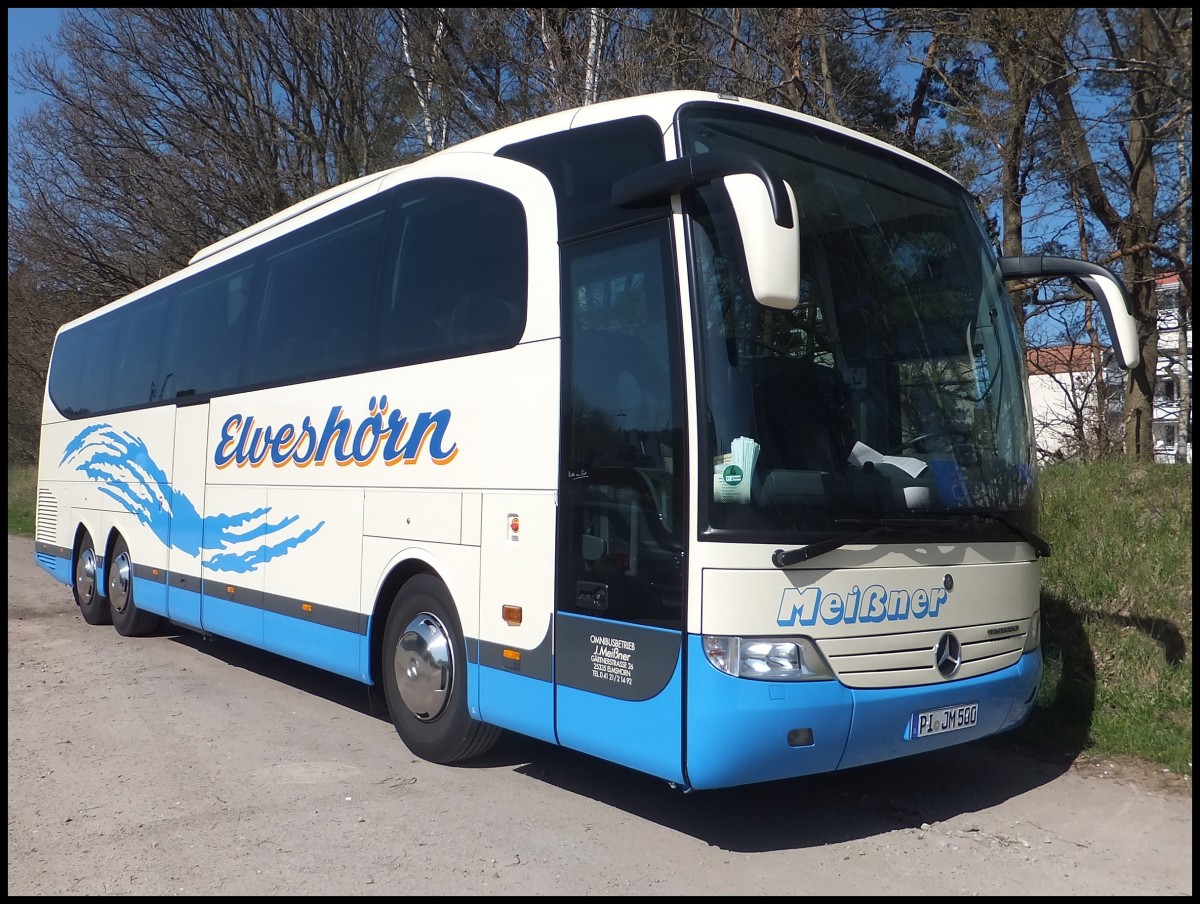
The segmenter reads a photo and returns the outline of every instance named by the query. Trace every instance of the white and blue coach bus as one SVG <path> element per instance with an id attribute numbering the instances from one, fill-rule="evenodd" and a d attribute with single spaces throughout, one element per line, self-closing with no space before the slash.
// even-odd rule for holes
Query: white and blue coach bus
<path id="1" fill-rule="evenodd" d="M 382 688 L 395 729 L 414 754 L 442 764 L 482 755 L 505 729 L 630 767 L 689 790 L 719 788 L 843 769 L 970 741 L 1014 728 L 1030 713 L 1040 682 L 1038 501 L 1025 363 L 1006 280 L 1065 277 L 1100 299 L 1121 362 L 1136 363 L 1136 337 L 1122 287 L 1105 268 L 1060 258 L 997 258 L 969 194 L 946 174 L 879 141 L 776 107 L 708 93 L 670 92 L 583 107 L 514 126 L 328 191 L 200 251 L 184 269 L 62 327 L 55 341 L 44 400 L 36 522 L 36 561 L 72 590 L 83 619 L 134 636 L 171 625 L 231 639 Z"/>

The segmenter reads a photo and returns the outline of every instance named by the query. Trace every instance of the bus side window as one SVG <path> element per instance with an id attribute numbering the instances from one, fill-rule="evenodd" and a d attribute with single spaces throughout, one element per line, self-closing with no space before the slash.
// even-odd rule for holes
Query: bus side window
<path id="1" fill-rule="evenodd" d="M 331 331 L 320 357 L 333 369 L 338 370 L 356 367 L 365 359 L 369 344 L 370 332 L 364 328 L 341 328 Z"/>
<path id="2" fill-rule="evenodd" d="M 450 323 L 450 340 L 453 345 L 465 347 L 505 340 L 512 335 L 518 316 L 514 305 L 502 299 L 473 292 L 466 292 L 461 296 L 452 313 Z"/>
<path id="3" fill-rule="evenodd" d="M 328 218 L 291 233 L 265 247 L 264 264 L 266 270 L 258 346 L 265 352 L 255 364 L 254 382 L 293 382 L 368 368 L 367 342 L 379 273 L 378 261 L 383 238 L 384 206 L 374 199 L 352 206 Z"/>
<path id="4" fill-rule="evenodd" d="M 249 316 L 249 297 L 254 265 L 240 262 L 237 266 L 223 266 L 214 269 L 207 279 L 190 283 L 180 291 L 173 305 L 170 351 L 163 357 L 171 365 L 157 382 L 156 397 L 165 400 L 211 394 L 232 389 L 239 384 L 246 322 Z"/>
<path id="5" fill-rule="evenodd" d="M 83 335 L 87 338 L 81 350 L 83 354 L 79 366 L 79 379 L 76 409 L 78 414 L 95 413 L 106 409 L 112 377 L 112 351 L 118 340 L 118 318 L 111 318 L 106 322 L 97 321 L 84 325 Z"/>
<path id="6" fill-rule="evenodd" d="M 113 350 L 113 375 L 111 404 L 115 407 L 135 406 L 158 401 L 157 382 L 162 352 L 161 337 L 165 328 L 169 306 L 168 293 L 160 293 L 135 303 L 123 312 L 126 316 L 118 317 L 120 342 Z"/>
<path id="7" fill-rule="evenodd" d="M 376 359 L 382 363 L 412 363 L 512 347 L 520 340 L 526 319 L 528 267 L 527 227 L 523 207 L 516 198 L 491 186 L 460 180 L 440 178 L 405 184 L 391 190 L 391 222 L 385 243 L 382 290 L 376 329 Z"/>
<path id="8" fill-rule="evenodd" d="M 424 213 L 429 207 L 429 200 L 412 186 L 407 184 L 391 190 L 389 225 L 384 244 L 380 300 L 376 319 L 374 361 L 383 365 L 412 363 L 430 360 L 440 356 L 447 343 L 446 311 L 435 300 L 436 273 L 432 271 L 421 247 Z"/>

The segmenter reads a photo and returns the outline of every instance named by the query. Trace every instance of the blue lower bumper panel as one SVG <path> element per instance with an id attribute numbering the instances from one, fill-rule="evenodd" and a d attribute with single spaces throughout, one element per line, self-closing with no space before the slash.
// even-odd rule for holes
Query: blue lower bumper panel
<path id="1" fill-rule="evenodd" d="M 848 688 L 836 681 L 772 682 L 733 678 L 716 670 L 705 659 L 698 637 L 690 636 L 689 642 L 686 772 L 690 788 L 709 789 L 796 777 L 875 763 L 975 740 L 1015 727 L 1026 718 L 1033 705 L 1041 675 L 1040 652 L 1029 653 L 1009 668 L 984 676 L 925 687 L 865 690 Z M 917 738 L 912 727 L 916 713 L 973 703 L 978 704 L 978 721 L 973 727 Z"/>

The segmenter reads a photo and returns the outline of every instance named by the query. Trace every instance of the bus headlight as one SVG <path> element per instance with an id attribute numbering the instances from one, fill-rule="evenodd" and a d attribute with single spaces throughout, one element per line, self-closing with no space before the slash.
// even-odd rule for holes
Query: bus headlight
<path id="1" fill-rule="evenodd" d="M 833 673 L 809 638 L 747 638 L 732 636 L 702 635 L 702 643 L 708 660 L 716 669 L 733 676 L 753 679 L 793 681 L 832 679 Z"/>
<path id="2" fill-rule="evenodd" d="M 1040 610 L 1033 613 L 1025 640 L 1023 652 L 1027 653 L 1038 649 L 1040 645 Z"/>

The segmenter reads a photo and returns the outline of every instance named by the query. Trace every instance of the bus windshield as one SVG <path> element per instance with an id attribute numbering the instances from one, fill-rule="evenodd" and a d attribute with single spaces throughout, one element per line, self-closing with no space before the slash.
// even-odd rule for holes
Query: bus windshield
<path id="1" fill-rule="evenodd" d="M 800 303 L 791 311 L 757 305 L 745 285 L 734 219 L 717 180 L 696 192 L 691 206 L 692 290 L 699 346 L 701 461 L 713 464 L 699 473 L 703 536 L 780 542 L 807 533 L 844 533 L 898 518 L 929 532 L 975 530 L 979 538 L 1013 539 L 1013 528 L 1035 530 L 1033 446 L 1019 336 L 994 255 L 969 194 L 944 175 L 907 158 L 881 152 L 867 142 L 758 112 L 698 105 L 683 110 L 679 118 L 683 154 L 730 152 L 753 155 L 790 183 L 799 212 L 796 251 L 800 259 Z"/>

